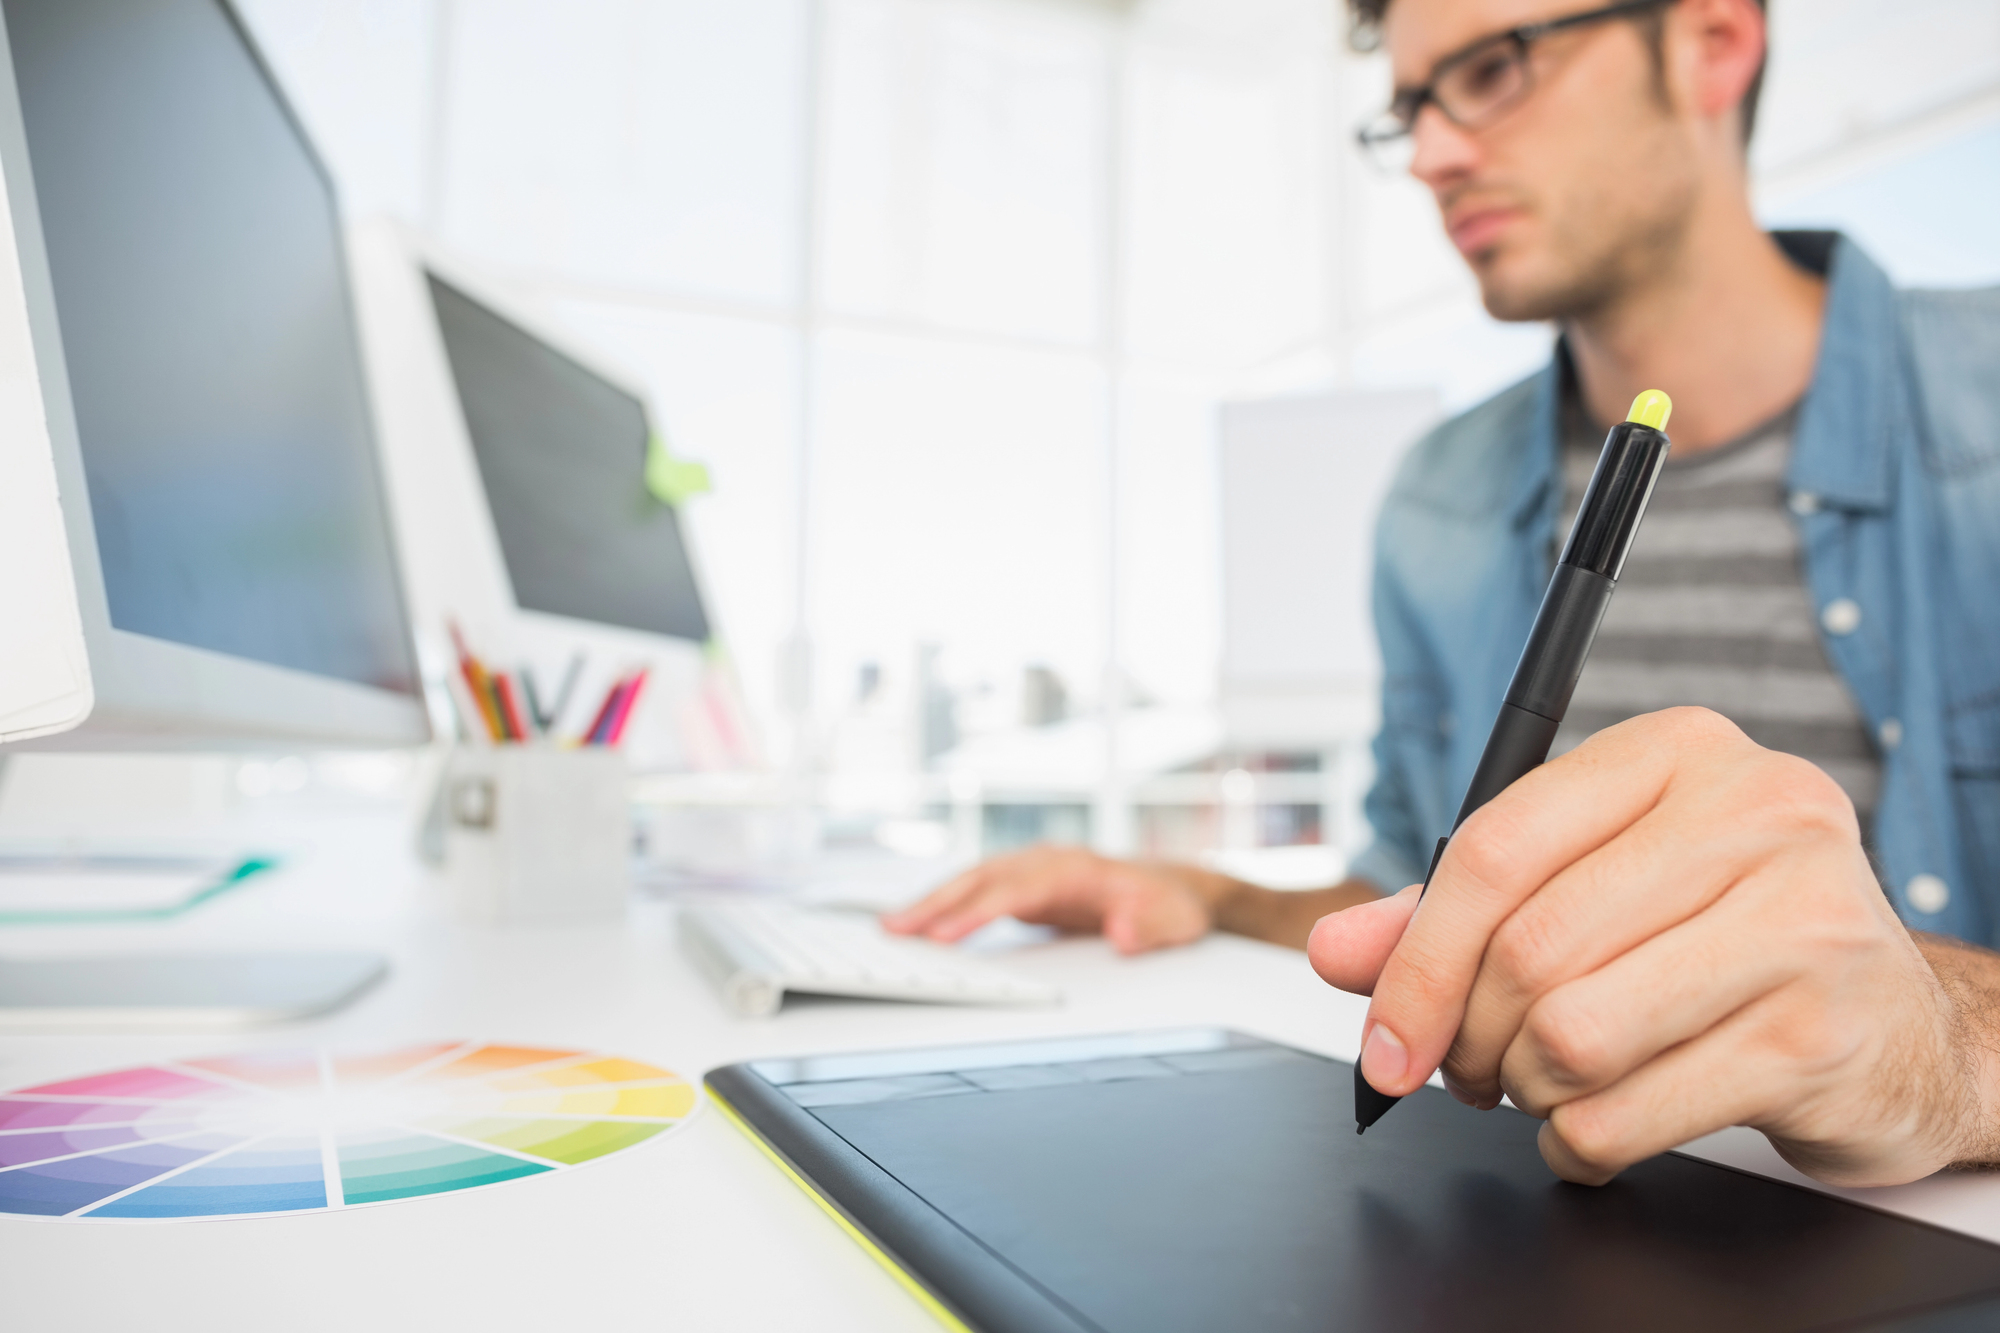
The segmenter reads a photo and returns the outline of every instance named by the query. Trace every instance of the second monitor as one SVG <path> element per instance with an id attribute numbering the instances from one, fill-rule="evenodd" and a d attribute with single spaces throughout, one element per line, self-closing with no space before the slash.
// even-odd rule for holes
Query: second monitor
<path id="1" fill-rule="evenodd" d="M 710 627 L 676 508 L 649 489 L 644 476 L 653 434 L 641 399 L 429 271 L 427 283 L 517 605 L 523 609 L 699 643 L 709 639 Z"/>
<path id="2" fill-rule="evenodd" d="M 374 380 L 388 477 L 426 678 L 436 684 L 450 668 L 446 623 L 460 623 L 477 648 L 503 666 L 530 665 L 544 682 L 554 682 L 578 653 L 590 664 L 565 721 L 571 732 L 609 679 L 643 665 L 652 681 L 626 744 L 636 768 L 678 768 L 715 762 L 714 745 L 689 733 L 689 719 L 710 710 L 687 706 L 714 691 L 709 649 L 717 636 L 679 496 L 661 493 L 657 433 L 642 392 L 600 358 L 550 331 L 551 321 L 392 225 L 384 223 L 355 228 L 350 243 L 364 338 Z"/>

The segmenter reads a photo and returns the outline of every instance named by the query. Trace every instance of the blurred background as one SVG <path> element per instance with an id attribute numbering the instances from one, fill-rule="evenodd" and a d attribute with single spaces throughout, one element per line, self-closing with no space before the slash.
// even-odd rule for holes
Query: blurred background
<path id="1" fill-rule="evenodd" d="M 1336 0 L 240 0 L 241 10 L 336 176 L 350 220 L 389 217 L 511 292 L 645 387 L 674 454 L 707 464 L 714 490 L 689 503 L 687 520 L 754 740 L 749 763 L 674 762 L 639 783 L 652 856 L 690 873 L 742 875 L 843 844 L 959 860 L 1046 838 L 1211 861 L 1273 884 L 1328 882 L 1361 842 L 1375 669 L 1365 597 L 1369 518 L 1396 453 L 1418 430 L 1538 367 L 1552 333 L 1488 320 L 1421 187 L 1379 174 L 1352 148 L 1352 125 L 1387 100 L 1384 62 L 1351 53 Z M 1759 207 L 1771 224 L 1843 227 L 1907 285 L 2000 282 L 2000 7 L 1991 0 L 1772 0 L 1774 48 L 1753 158 Z M 227 800 L 410 780 L 403 759 L 259 758 L 215 770 Z"/>

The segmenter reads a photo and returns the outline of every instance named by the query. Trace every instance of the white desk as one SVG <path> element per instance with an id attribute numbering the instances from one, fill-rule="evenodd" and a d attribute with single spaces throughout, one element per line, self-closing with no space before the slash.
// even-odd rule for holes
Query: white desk
<path id="1" fill-rule="evenodd" d="M 98 1226 L 0 1217 L 0 1325 L 11 1330 L 211 1330 L 712 1328 L 916 1331 L 937 1325 L 710 1106 L 679 1132 L 583 1169 L 485 1190 L 341 1212 L 253 1220 Z M 11 1038 L 0 1040 L 0 1089 L 151 1060 L 250 1046 L 322 1042 L 363 1047 L 455 1036 L 597 1048 L 664 1064 L 686 1074 L 757 1056 L 1195 1024 L 1226 1024 L 1351 1059 L 1366 1002 L 1325 988 L 1296 953 L 1223 936 L 1171 953 L 1121 961 L 1095 940 L 1058 940 L 1011 957 L 1009 965 L 1065 986 L 1069 1002 L 1054 1010 L 972 1010 L 825 1001 L 794 1002 L 772 1020 L 733 1020 L 677 953 L 668 906 L 642 903 L 625 927 L 468 931 L 423 911 L 424 879 L 380 822 L 329 820 L 315 833 L 321 848 L 275 876 L 163 927 L 0 932 L 0 954 L 137 947 L 377 947 L 397 959 L 390 983 L 328 1021 L 240 1038 Z M 2000 1178 L 1950 1177 L 1871 1194 L 1871 1203 L 2000 1241 Z M 1759 1137 L 1740 1130 L 1704 1143 L 1704 1155 L 1790 1177 Z"/>

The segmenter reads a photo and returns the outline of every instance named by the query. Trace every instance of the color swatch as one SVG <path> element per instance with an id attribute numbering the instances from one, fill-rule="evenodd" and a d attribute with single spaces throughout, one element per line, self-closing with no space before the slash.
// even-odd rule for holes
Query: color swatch
<path id="1" fill-rule="evenodd" d="M 651 1140 L 685 1120 L 698 1105 L 696 1088 L 667 1069 L 602 1053 L 469 1042 L 435 1042 L 358 1055 L 304 1048 L 251 1052 L 130 1068 L 0 1094 L 0 1213 L 55 1220 L 160 1220 L 274 1215 L 391 1202 L 475 1188 L 571 1168 Z"/>

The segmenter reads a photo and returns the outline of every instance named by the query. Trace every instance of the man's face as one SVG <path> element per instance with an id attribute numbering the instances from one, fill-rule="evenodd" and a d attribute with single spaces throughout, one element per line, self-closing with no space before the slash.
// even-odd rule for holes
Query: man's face
<path id="1" fill-rule="evenodd" d="M 1487 311 L 1502 320 L 1562 319 L 1592 314 L 1673 264 L 1693 216 L 1697 179 L 1695 147 L 1682 120 L 1666 106 L 1647 35 L 1633 20 L 1612 20 L 1551 34 L 1530 47 L 1531 91 L 1493 122 L 1473 131 L 1455 126 L 1433 106 L 1424 107 L 1414 128 L 1415 156 L 1410 170 L 1434 192 L 1448 234 L 1477 277 Z M 1604 0 L 1392 0 L 1382 30 L 1398 90 L 1424 85 L 1438 61 L 1485 37 L 1516 26 L 1597 8 Z"/>

